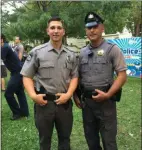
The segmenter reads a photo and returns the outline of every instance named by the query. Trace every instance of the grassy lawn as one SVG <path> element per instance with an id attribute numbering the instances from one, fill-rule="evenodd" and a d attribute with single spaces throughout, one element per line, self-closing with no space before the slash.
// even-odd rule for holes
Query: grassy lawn
<path id="1" fill-rule="evenodd" d="M 140 150 L 141 148 L 141 88 L 140 79 L 132 78 L 128 78 L 128 82 L 125 85 L 123 89 L 123 93 L 122 98 L 120 103 L 117 103 L 118 117 L 118 137 L 117 135 L 118 143 L 118 149 L 121 150 Z M 27 96 L 30 110 L 30 118 L 28 119 L 23 119 L 16 121 L 12 121 L 9 119 L 11 114 L 11 112 L 2 93 L 1 100 L 2 101 L 1 106 L 2 113 L 1 116 L 1 139 L 2 144 L 1 149 L 4 150 L 39 150 L 38 137 L 37 131 L 34 124 L 33 113 L 33 103 L 31 99 Z M 74 122 L 73 129 L 71 137 L 71 146 L 72 150 L 88 150 L 86 142 L 84 136 L 82 124 L 81 110 L 79 109 L 74 105 L 73 109 L 74 117 Z M 57 141 L 56 132 L 55 130 L 53 135 L 52 142 L 52 150 L 57 150 Z"/>

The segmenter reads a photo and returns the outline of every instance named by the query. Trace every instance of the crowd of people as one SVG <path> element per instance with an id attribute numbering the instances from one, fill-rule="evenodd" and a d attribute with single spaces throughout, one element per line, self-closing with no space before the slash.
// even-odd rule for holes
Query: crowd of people
<path id="1" fill-rule="evenodd" d="M 88 150 L 102 150 L 100 142 L 102 138 L 103 149 L 106 150 L 118 150 L 116 141 L 117 129 L 117 115 L 116 102 L 120 100 L 121 90 L 120 90 L 126 81 L 126 71 L 127 67 L 122 52 L 117 46 L 106 41 L 102 36 L 105 29 L 104 24 L 104 20 L 97 14 L 93 12 L 89 12 L 86 16 L 84 21 L 86 34 L 90 42 L 85 47 L 81 49 L 79 57 L 76 56 L 73 50 L 68 48 L 62 41 L 65 34 L 65 29 L 63 20 L 57 16 L 52 17 L 48 20 L 47 27 L 47 33 L 50 39 L 49 42 L 43 44 L 36 47 L 31 50 L 25 62 L 22 61 L 24 51 L 24 47 L 21 43 L 21 38 L 18 36 L 15 37 L 15 42 L 16 44 L 13 51 L 6 41 L 5 36 L 1 34 L 1 59 L 11 74 L 10 79 L 8 82 L 6 91 L 4 87 L 2 90 L 5 90 L 5 98 L 12 112 L 11 120 L 17 120 L 23 117 L 29 117 L 29 112 L 28 105 L 24 90 L 25 88 L 29 96 L 34 101 L 34 116 L 35 124 L 39 134 L 39 140 L 40 150 L 51 150 L 51 144 L 53 129 L 55 127 L 57 132 L 58 140 L 58 150 L 71 150 L 70 141 L 70 137 L 73 125 L 72 96 L 77 107 L 82 109 L 83 124 L 86 141 L 88 145 Z M 114 72 L 116 72 L 116 79 L 114 79 Z M 15 93 L 17 96 L 17 101 L 14 95 Z M 2 76 L 3 79 L 6 76 Z"/>

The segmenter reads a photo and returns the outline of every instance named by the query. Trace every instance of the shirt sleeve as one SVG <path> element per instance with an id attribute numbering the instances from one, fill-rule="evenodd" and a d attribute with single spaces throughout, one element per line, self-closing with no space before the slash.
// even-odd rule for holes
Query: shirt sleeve
<path id="1" fill-rule="evenodd" d="M 78 71 L 78 58 L 77 55 L 76 57 L 74 53 L 74 58 L 72 71 L 71 74 L 71 78 L 77 78 L 79 76 Z"/>
<path id="2" fill-rule="evenodd" d="M 24 51 L 24 46 L 23 45 L 19 45 L 18 48 L 18 54 L 19 52 L 23 53 Z"/>
<path id="3" fill-rule="evenodd" d="M 34 77 L 37 71 L 38 65 L 38 61 L 36 53 L 36 51 L 31 51 L 28 56 L 24 64 L 20 73 L 21 74 L 24 76 L 32 78 Z"/>
<path id="4" fill-rule="evenodd" d="M 115 71 L 118 72 L 122 71 L 127 70 L 127 66 L 125 60 L 125 59 L 119 47 L 115 45 L 115 47 L 114 45 L 110 53 L 112 60 L 112 64 Z"/>

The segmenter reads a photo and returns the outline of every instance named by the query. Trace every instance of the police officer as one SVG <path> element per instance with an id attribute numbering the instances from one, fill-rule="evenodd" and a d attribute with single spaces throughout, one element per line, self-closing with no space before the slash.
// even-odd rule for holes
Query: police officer
<path id="1" fill-rule="evenodd" d="M 77 67 L 76 58 L 75 54 L 62 44 L 62 40 L 65 33 L 65 31 L 62 20 L 58 17 L 52 17 L 48 22 L 47 30 L 47 34 L 51 37 L 49 42 L 39 46 L 35 47 L 30 53 L 26 60 L 22 69 L 21 73 L 24 77 L 23 81 L 26 89 L 29 95 L 35 103 L 35 123 L 39 133 L 40 146 L 40 150 L 51 150 L 51 139 L 54 125 L 56 129 L 58 136 L 58 150 L 70 150 L 70 138 L 72 127 L 73 122 L 71 97 L 77 86 L 78 78 L 78 74 Z M 36 89 L 34 89 L 34 83 L 33 79 L 34 75 L 36 78 Z"/>
<path id="2" fill-rule="evenodd" d="M 27 102 L 26 97 L 24 91 L 22 80 L 22 75 L 21 77 L 20 72 L 22 67 L 20 61 L 17 56 L 15 52 L 13 52 L 12 48 L 6 42 L 5 36 L 2 33 L 1 36 L 1 58 L 3 61 L 8 70 L 9 70 L 11 74 L 10 79 L 7 86 L 5 93 L 5 97 L 10 108 L 13 114 L 11 120 L 16 120 L 21 118 L 22 117 L 28 117 L 29 115 L 28 105 Z M 18 99 L 18 104 L 14 96 L 14 94 L 16 94 Z"/>
<path id="3" fill-rule="evenodd" d="M 77 95 L 73 96 L 78 107 L 82 107 L 83 121 L 85 135 L 89 149 L 90 150 L 101 150 L 99 133 L 100 133 L 102 140 L 104 150 L 117 150 L 116 138 L 117 130 L 116 106 L 116 102 L 118 99 L 118 97 L 115 98 L 115 94 L 121 89 L 126 80 L 126 70 L 127 68 L 125 63 L 124 58 L 119 48 L 115 45 L 108 42 L 102 38 L 102 34 L 104 31 L 104 26 L 103 24 L 104 20 L 100 16 L 93 12 L 89 12 L 85 18 L 85 24 L 86 32 L 87 36 L 90 41 L 90 44 L 83 48 L 81 50 L 79 62 L 79 71 L 81 95 L 83 101 L 81 105 Z M 114 71 L 116 72 L 117 76 L 115 81 L 113 78 Z"/>

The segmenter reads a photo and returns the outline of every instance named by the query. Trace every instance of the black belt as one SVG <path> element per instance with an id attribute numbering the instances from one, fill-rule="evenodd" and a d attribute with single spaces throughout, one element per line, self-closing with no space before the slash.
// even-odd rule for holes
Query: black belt
<path id="1" fill-rule="evenodd" d="M 87 88 L 83 90 L 83 97 L 91 99 L 93 94 L 94 97 L 95 96 L 98 94 L 95 90 L 96 89 L 98 89 L 104 92 L 107 92 L 109 90 L 110 86 L 104 86 L 102 87 L 96 87 L 92 88 L 88 89 L 90 88 L 87 89 Z M 93 89 L 93 90 L 92 91 L 92 89 Z"/>
<path id="2" fill-rule="evenodd" d="M 46 91 L 46 89 L 45 91 L 43 87 L 39 89 L 41 90 L 39 91 L 38 92 L 35 88 L 36 94 L 44 94 L 46 95 L 42 97 L 44 98 L 42 99 L 49 101 L 53 101 L 57 100 L 60 96 L 56 96 L 55 94 L 49 93 L 45 93 Z M 70 100 L 68 101 L 66 102 L 68 103 L 62 104 L 66 110 L 67 109 L 69 108 L 69 105 L 71 101 Z"/>
<path id="3" fill-rule="evenodd" d="M 61 96 L 57 96 L 52 94 L 45 94 L 47 95 L 43 97 L 43 99 L 49 101 L 53 101 L 59 98 Z M 62 104 L 66 110 L 67 109 L 69 108 L 69 102 L 68 100 L 65 104 Z"/>
<path id="4" fill-rule="evenodd" d="M 60 97 L 53 94 L 45 94 L 47 95 L 43 97 L 44 100 L 53 101 L 58 99 Z"/>

